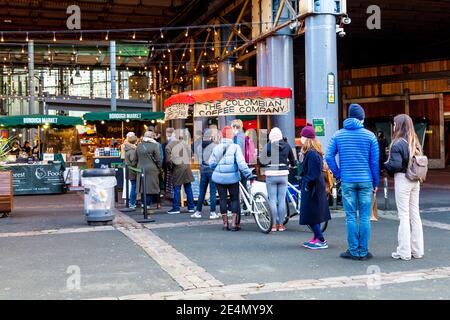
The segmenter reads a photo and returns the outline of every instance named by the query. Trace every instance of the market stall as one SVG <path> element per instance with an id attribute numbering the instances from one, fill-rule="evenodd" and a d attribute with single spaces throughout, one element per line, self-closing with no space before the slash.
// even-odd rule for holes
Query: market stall
<path id="1" fill-rule="evenodd" d="M 290 100 L 292 97 L 292 91 L 290 88 L 270 87 L 228 87 L 224 86 L 220 87 L 201 90 L 188 91 L 173 95 L 164 102 L 166 121 L 193 118 L 217 118 L 220 116 L 234 116 L 237 118 L 248 118 L 263 115 L 269 116 L 274 115 L 284 115 L 288 113 L 290 109 Z M 168 188 L 166 192 L 170 193 L 170 182 L 167 182 Z M 196 168 L 196 164 L 192 164 L 192 168 Z M 194 182 L 194 189 L 196 187 Z"/>
<path id="2" fill-rule="evenodd" d="M 7 162 L 3 166 L 11 170 L 13 174 L 13 185 L 14 195 L 45 194 L 53 194 L 63 193 L 65 189 L 65 184 L 64 173 L 66 165 L 66 161 L 70 162 L 73 153 L 76 148 L 77 135 L 73 127 L 83 124 L 82 118 L 74 117 L 51 115 L 42 115 L 29 115 L 0 117 L 0 127 L 15 130 L 23 128 L 36 128 L 38 133 L 37 143 L 30 153 L 19 153 L 16 155 L 10 155 Z M 69 135 L 63 133 L 68 132 Z M 63 130 L 71 129 L 68 131 Z"/>
<path id="3" fill-rule="evenodd" d="M 86 124 L 95 124 L 96 135 L 89 140 L 86 156 L 88 159 L 88 163 L 92 163 L 92 168 L 106 168 L 119 167 L 116 177 L 119 186 L 123 186 L 123 170 L 120 168 L 123 161 L 120 152 L 120 146 L 123 142 L 125 137 L 128 132 L 133 132 L 139 137 L 143 136 L 148 126 L 156 124 L 164 118 L 164 112 L 126 112 L 117 111 L 113 112 L 94 112 L 86 113 L 83 117 Z"/>

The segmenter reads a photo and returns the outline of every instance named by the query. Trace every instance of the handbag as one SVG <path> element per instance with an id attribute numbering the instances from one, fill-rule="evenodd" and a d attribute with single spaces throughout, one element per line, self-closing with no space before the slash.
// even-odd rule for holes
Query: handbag
<path id="1" fill-rule="evenodd" d="M 376 193 L 373 193 L 372 202 L 371 213 L 370 217 L 370 221 L 378 221 L 378 212 L 376 198 Z"/>

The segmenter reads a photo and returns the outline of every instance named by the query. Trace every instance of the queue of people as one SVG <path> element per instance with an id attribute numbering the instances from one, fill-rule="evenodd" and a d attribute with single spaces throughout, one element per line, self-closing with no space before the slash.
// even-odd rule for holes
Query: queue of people
<path id="1" fill-rule="evenodd" d="M 343 128 L 335 133 L 331 139 L 325 154 L 312 125 L 308 123 L 301 131 L 301 151 L 297 156 L 278 127 L 270 129 L 269 140 L 258 157 L 260 164 L 265 167 L 266 185 L 270 208 L 273 216 L 272 232 L 285 231 L 286 198 L 289 170 L 297 166 L 301 166 L 301 193 L 300 224 L 309 226 L 314 236 L 302 244 L 306 248 L 314 250 L 329 248 L 321 229 L 321 224 L 331 219 L 326 181 L 324 174 L 328 167 L 336 179 L 341 181 L 343 205 L 346 216 L 347 250 L 339 255 L 344 259 L 357 260 L 367 260 L 373 257 L 369 249 L 371 229 L 370 218 L 373 199 L 378 190 L 381 175 L 392 175 L 395 180 L 395 197 L 400 220 L 397 249 L 391 254 L 394 259 L 408 260 L 412 258 L 422 258 L 424 254 L 423 233 L 419 210 L 420 177 L 411 175 L 411 165 L 423 152 L 410 117 L 406 115 L 395 116 L 392 143 L 388 145 L 382 132 L 375 134 L 364 128 L 365 113 L 361 105 L 353 104 L 349 106 L 349 116 L 344 122 Z M 128 137 L 124 150 L 126 164 L 143 168 L 146 174 L 147 204 L 154 202 L 160 207 L 160 192 L 164 184 L 162 177 L 171 174 L 173 187 L 173 202 L 168 214 L 181 214 L 180 194 L 183 186 L 187 197 L 187 212 L 192 213 L 191 218 L 201 218 L 204 202 L 208 187 L 210 194 L 210 219 L 223 218 L 223 230 L 240 231 L 241 207 L 239 197 L 239 181 L 245 188 L 247 179 L 253 177 L 252 169 L 248 165 L 256 163 L 256 150 L 251 139 L 243 131 L 242 121 L 236 120 L 221 130 L 221 140 L 217 127 L 212 126 L 204 130 L 202 138 L 190 146 L 186 130 L 166 129 L 166 144 L 161 145 L 153 131 L 146 132 L 142 142 L 136 147 L 137 138 L 133 134 Z M 194 179 L 190 165 L 192 152 L 198 157 L 200 176 L 198 202 L 195 206 L 192 186 Z M 130 207 L 136 207 L 136 176 L 130 176 L 131 184 Z M 216 190 L 219 196 L 220 215 L 216 213 Z M 228 222 L 228 212 L 233 218 Z"/>

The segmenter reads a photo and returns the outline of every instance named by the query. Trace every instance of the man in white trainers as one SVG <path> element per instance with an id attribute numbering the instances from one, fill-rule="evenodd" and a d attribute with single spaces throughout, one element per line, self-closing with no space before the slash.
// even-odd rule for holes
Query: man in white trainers
<path id="1" fill-rule="evenodd" d="M 200 164 L 199 168 L 201 177 L 200 176 L 199 194 L 196 211 L 190 218 L 197 218 L 197 219 L 202 217 L 202 208 L 206 193 L 208 185 L 209 183 L 210 189 L 210 219 L 216 219 L 220 217 L 216 213 L 216 188 L 214 182 L 211 180 L 213 171 L 208 165 L 208 161 L 212 151 L 216 145 L 216 139 L 213 138 L 218 135 L 217 129 L 213 129 L 207 128 L 204 132 L 202 141 L 196 145 L 194 143 L 194 153 L 196 158 Z"/>

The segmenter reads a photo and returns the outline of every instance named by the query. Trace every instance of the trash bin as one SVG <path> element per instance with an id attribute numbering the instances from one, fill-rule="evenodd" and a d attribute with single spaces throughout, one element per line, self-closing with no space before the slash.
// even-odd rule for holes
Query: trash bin
<path id="1" fill-rule="evenodd" d="M 83 171 L 82 176 L 82 180 L 84 188 L 84 211 L 88 224 L 95 222 L 102 222 L 104 223 L 112 221 L 114 217 L 113 211 L 114 205 L 114 187 L 116 186 L 117 182 L 114 169 L 88 169 Z"/>

